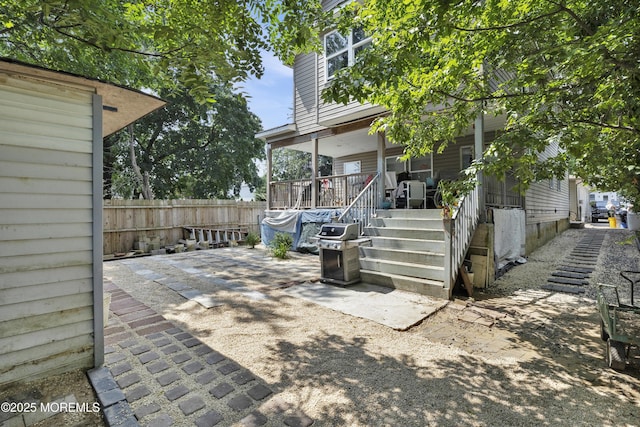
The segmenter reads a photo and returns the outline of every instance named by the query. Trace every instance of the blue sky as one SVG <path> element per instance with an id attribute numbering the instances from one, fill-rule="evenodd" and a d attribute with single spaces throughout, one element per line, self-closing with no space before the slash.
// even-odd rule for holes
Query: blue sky
<path id="1" fill-rule="evenodd" d="M 276 127 L 292 122 L 293 82 L 293 72 L 291 68 L 285 66 L 269 52 L 263 52 L 264 76 L 260 79 L 253 78 L 238 86 L 239 88 L 249 96 L 248 101 L 250 110 L 262 120 L 263 129 L 268 129 Z"/>
<path id="2" fill-rule="evenodd" d="M 293 90 L 293 70 L 285 66 L 269 52 L 262 52 L 264 74 L 261 79 L 252 78 L 238 85 L 238 89 L 246 94 L 250 110 L 260 118 L 262 122 L 263 129 L 271 129 L 292 122 Z M 253 200 L 253 195 L 244 183 L 240 193 L 241 200 Z M 266 166 L 265 162 L 258 162 L 259 174 L 264 174 Z"/>

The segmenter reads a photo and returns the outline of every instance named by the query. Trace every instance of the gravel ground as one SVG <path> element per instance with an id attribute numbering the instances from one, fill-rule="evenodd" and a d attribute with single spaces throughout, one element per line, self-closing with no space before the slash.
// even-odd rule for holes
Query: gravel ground
<path id="1" fill-rule="evenodd" d="M 97 402 L 94 392 L 85 374 L 82 369 L 62 374 L 52 376 L 45 379 L 22 384 L 18 386 L 14 386 L 9 389 L 0 389 L 0 402 L 11 402 L 30 405 L 34 404 L 25 417 L 30 427 L 69 427 L 73 426 L 82 427 L 95 427 L 104 426 L 102 412 L 94 412 L 93 404 Z M 47 418 L 32 424 L 28 420 L 37 419 L 44 414 L 40 409 L 44 407 L 54 410 L 60 406 L 50 406 L 66 398 L 67 402 L 75 402 L 86 407 L 72 412 L 58 411 L 50 413 Z M 0 414 L 0 426 L 24 426 L 15 418 L 8 418 L 16 413 L 4 413 Z M 69 398 L 72 394 L 73 398 Z"/>
<path id="2" fill-rule="evenodd" d="M 152 281 L 142 281 L 119 262 L 105 263 L 105 273 L 114 283 L 214 349 L 248 369 L 271 387 L 279 400 L 308 414 L 317 426 L 554 426 L 567 425 L 600 426 L 640 425 L 640 358 L 634 349 L 630 365 L 623 373 L 607 369 L 604 359 L 605 345 L 601 340 L 594 298 L 597 282 L 620 284 L 618 273 L 622 269 L 640 270 L 640 257 L 630 231 L 602 229 L 606 234 L 596 269 L 583 296 L 545 292 L 539 289 L 581 238 L 594 229 L 570 230 L 532 254 L 526 263 L 512 269 L 482 293 L 477 291 L 474 299 L 458 298 L 438 313 L 408 331 L 400 332 L 287 296 L 279 290 L 270 290 L 270 300 L 252 301 L 229 292 L 222 307 L 207 310 Z M 295 279 L 296 258 L 283 262 L 271 260 L 269 266 L 282 268 L 282 283 Z"/>
<path id="3" fill-rule="evenodd" d="M 594 229 L 569 230 L 530 256 L 527 263 L 514 268 L 474 300 L 458 301 L 408 332 L 399 332 L 369 321 L 349 316 L 273 291 L 269 300 L 257 303 L 229 294 L 224 306 L 209 311 L 185 302 L 174 293 L 152 282 L 132 283 L 128 271 L 110 263 L 105 271 L 121 287 L 209 345 L 253 372 L 275 391 L 278 399 L 310 416 L 318 426 L 384 426 L 465 425 L 474 426 L 517 425 L 639 425 L 640 379 L 637 358 L 624 374 L 605 368 L 604 344 L 599 338 L 598 315 L 594 304 L 595 285 L 590 285 L 587 293 L 580 297 L 541 291 L 540 287 L 584 235 Z M 620 269 L 638 269 L 638 251 L 633 244 L 620 244 L 632 234 L 622 230 L 603 230 L 606 236 L 591 283 L 612 282 Z M 281 264 L 283 281 L 295 280 L 295 259 Z M 479 320 L 470 314 L 484 310 Z"/>

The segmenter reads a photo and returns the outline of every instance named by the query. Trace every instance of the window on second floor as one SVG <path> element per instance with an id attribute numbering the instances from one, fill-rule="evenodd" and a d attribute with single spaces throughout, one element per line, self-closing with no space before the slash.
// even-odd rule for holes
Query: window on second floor
<path id="1" fill-rule="evenodd" d="M 354 28 L 349 35 L 344 35 L 336 31 L 329 33 L 325 36 L 325 43 L 326 79 L 330 80 L 337 71 L 343 68 L 353 65 L 359 53 L 371 45 L 371 38 L 366 36 L 365 32 L 360 28 Z"/>

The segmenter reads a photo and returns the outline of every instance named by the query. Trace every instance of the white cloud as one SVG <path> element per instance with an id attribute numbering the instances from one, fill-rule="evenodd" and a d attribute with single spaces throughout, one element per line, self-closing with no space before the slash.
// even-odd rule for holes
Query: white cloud
<path id="1" fill-rule="evenodd" d="M 269 52 L 264 51 L 262 57 L 263 63 L 266 70 L 270 70 L 270 73 L 286 78 L 292 78 L 293 74 L 292 68 L 286 66 L 277 58 Z"/>

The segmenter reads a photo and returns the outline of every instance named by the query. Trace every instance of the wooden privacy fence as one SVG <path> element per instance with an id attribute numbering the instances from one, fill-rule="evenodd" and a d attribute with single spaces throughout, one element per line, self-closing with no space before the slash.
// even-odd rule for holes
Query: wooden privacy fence
<path id="1" fill-rule="evenodd" d="M 264 215 L 267 202 L 251 202 L 228 200 L 103 200 L 103 254 L 110 254 L 131 251 L 137 241 L 143 238 L 158 240 L 161 245 L 172 245 L 185 238 L 184 227 L 192 226 L 224 229 L 229 228 L 240 228 L 259 233 L 259 222 Z"/>

